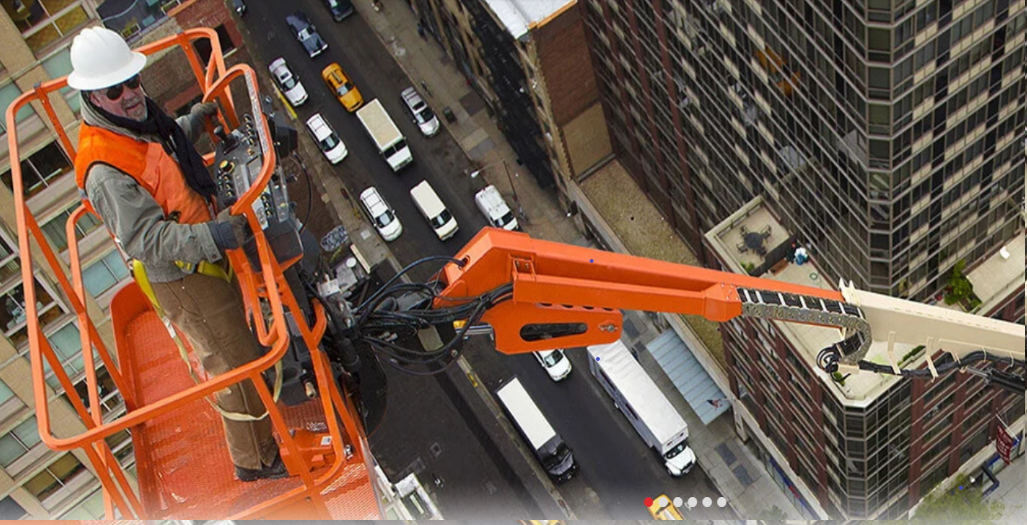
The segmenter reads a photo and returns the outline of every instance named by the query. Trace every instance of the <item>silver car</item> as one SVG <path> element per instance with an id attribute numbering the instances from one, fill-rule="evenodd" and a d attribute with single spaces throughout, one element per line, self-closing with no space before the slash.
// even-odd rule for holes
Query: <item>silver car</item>
<path id="1" fill-rule="evenodd" d="M 414 87 L 409 87 L 400 92 L 405 106 L 412 116 L 414 122 L 425 136 L 430 137 L 438 133 L 440 126 L 439 120 L 430 107 Z"/>
<path id="2" fill-rule="evenodd" d="M 270 63 L 268 69 L 281 92 L 292 106 L 298 106 L 304 103 L 308 98 L 308 94 L 298 78 L 287 65 L 283 58 L 278 58 Z"/>

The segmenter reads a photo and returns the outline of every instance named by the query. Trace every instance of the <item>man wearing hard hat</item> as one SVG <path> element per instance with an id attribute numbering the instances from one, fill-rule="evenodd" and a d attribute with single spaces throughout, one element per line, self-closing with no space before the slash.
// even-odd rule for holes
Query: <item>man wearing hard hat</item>
<path id="1" fill-rule="evenodd" d="M 189 341 L 205 370 L 212 375 L 222 374 L 257 359 L 261 353 L 247 323 L 240 291 L 225 264 L 224 250 L 240 248 L 249 233 L 245 217 L 229 215 L 226 210 L 215 216 L 216 187 L 193 143 L 200 136 L 205 119 L 217 114 L 213 103 L 195 105 L 189 115 L 174 120 L 146 95 L 139 79 L 146 62 L 146 55 L 131 51 L 125 41 L 113 31 L 98 27 L 84 29 L 74 40 L 70 52 L 73 69 L 67 84 L 81 92 L 83 121 L 75 163 L 77 182 L 87 206 L 101 218 L 118 244 L 135 263 L 137 281 L 142 273 L 152 291 L 151 299 Z M 287 477 L 264 405 L 250 379 L 217 392 L 215 396 L 223 420 L 228 449 L 240 481 Z"/>

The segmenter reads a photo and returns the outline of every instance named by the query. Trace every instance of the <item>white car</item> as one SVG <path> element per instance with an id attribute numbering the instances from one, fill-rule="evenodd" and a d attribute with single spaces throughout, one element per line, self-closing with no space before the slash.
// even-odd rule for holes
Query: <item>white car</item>
<path id="1" fill-rule="evenodd" d="M 393 209 L 384 199 L 374 187 L 369 187 L 360 194 L 360 202 L 366 214 L 384 240 L 388 242 L 397 239 L 403 231 L 402 226 Z"/>
<path id="2" fill-rule="evenodd" d="M 565 355 L 562 350 L 558 350 L 535 352 L 534 355 L 541 365 L 547 372 L 553 381 L 559 381 L 567 377 L 572 372 L 572 365 Z"/>
<path id="3" fill-rule="evenodd" d="M 415 122 L 423 134 L 427 137 L 431 137 L 438 133 L 440 126 L 439 120 L 418 92 L 412 87 L 408 87 L 401 92 L 401 96 L 407 109 L 413 117 Z"/>
<path id="4" fill-rule="evenodd" d="M 348 155 L 348 151 L 345 145 L 323 117 L 318 113 L 309 118 L 306 122 L 306 126 L 314 139 L 318 144 L 328 161 L 333 164 L 339 163 Z"/>
<path id="5" fill-rule="evenodd" d="M 292 106 L 298 106 L 304 103 L 308 98 L 308 94 L 298 78 L 288 67 L 283 58 L 277 58 L 270 64 L 268 69 L 281 92 Z"/>

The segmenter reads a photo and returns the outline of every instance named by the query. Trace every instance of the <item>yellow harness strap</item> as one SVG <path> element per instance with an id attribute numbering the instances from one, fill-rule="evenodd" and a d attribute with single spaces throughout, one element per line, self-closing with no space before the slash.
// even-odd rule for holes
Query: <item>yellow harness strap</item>
<path id="1" fill-rule="evenodd" d="M 227 272 L 222 266 L 204 261 L 200 261 L 197 265 L 183 261 L 175 261 L 175 264 L 187 274 L 197 273 L 211 277 L 221 279 L 231 283 L 232 277 L 232 272 L 230 266 Z"/>
<path id="2" fill-rule="evenodd" d="M 187 349 L 181 340 L 177 331 L 172 326 L 163 309 L 156 298 L 142 262 L 138 260 L 132 260 L 133 277 L 142 291 L 151 302 L 157 314 L 170 330 L 169 330 L 190 375 L 194 382 L 199 384 L 200 380 L 195 373 L 189 360 Z M 222 279 L 231 282 L 231 270 L 226 272 L 222 267 L 202 261 L 199 265 L 192 265 L 179 261 L 175 262 L 181 269 L 183 264 L 190 266 L 196 273 Z M 225 411 L 208 397 L 207 402 L 219 413 L 225 418 L 234 421 L 256 421 L 261 420 L 268 416 L 267 410 L 260 416 Z M 275 382 L 273 388 L 273 399 L 276 403 L 280 396 L 282 384 L 282 364 L 280 359 L 275 365 Z"/>

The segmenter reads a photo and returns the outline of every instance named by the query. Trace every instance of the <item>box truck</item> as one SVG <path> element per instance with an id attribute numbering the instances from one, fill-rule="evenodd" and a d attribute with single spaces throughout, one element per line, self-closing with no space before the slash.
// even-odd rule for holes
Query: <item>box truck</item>
<path id="1" fill-rule="evenodd" d="M 388 163 L 394 172 L 398 172 L 413 161 L 412 154 L 405 138 L 388 114 L 379 100 L 374 99 L 356 112 L 357 117 L 383 157 Z"/>
<path id="2" fill-rule="evenodd" d="M 516 376 L 496 391 L 497 396 L 508 416 L 517 428 L 519 432 L 532 449 L 535 456 L 550 477 L 557 483 L 561 483 L 572 478 L 578 468 L 570 449 L 555 431 L 524 388 Z"/>
<path id="3" fill-rule="evenodd" d="M 622 341 L 617 341 L 611 344 L 588 347 L 590 371 L 614 401 L 616 406 L 623 414 L 646 443 L 660 455 L 669 474 L 675 477 L 681 476 L 691 471 L 696 461 L 695 454 L 688 445 L 689 432 L 687 424 L 655 383 L 631 354 Z"/>

